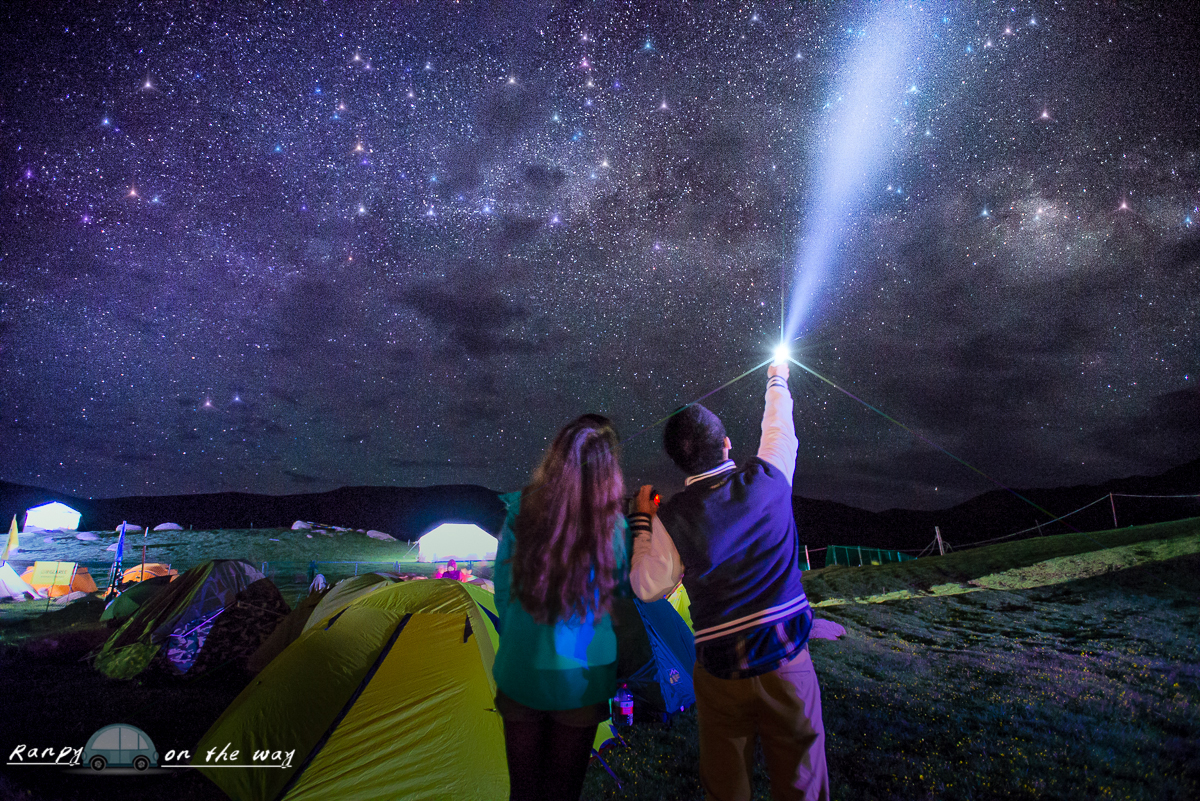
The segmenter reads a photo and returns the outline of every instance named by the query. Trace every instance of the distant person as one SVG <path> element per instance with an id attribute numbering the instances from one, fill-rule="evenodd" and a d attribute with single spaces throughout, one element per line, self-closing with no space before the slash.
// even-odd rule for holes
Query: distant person
<path id="1" fill-rule="evenodd" d="M 609 613 L 613 595 L 627 582 L 626 525 L 622 511 L 623 481 L 618 462 L 618 438 L 611 421 L 592 413 L 576 419 L 558 433 L 526 489 L 500 497 L 509 511 L 500 533 L 494 568 L 495 598 L 501 636 L 493 670 L 497 688 L 496 705 L 503 719 L 512 800 L 555 799 L 578 801 L 598 724 L 608 717 L 607 702 L 616 692 L 617 644 Z"/>
<path id="2" fill-rule="evenodd" d="M 644 602 L 659 599 L 682 580 L 690 599 L 697 659 L 693 675 L 699 726 L 699 771 L 708 801 L 747 801 L 751 796 L 750 774 L 756 739 L 761 739 L 774 799 L 829 799 L 819 687 L 807 647 L 813 616 L 802 586 L 799 545 L 792 504 L 792 482 L 798 446 L 792 418 L 793 403 L 787 384 L 788 366 L 784 363 L 770 366 L 758 454 L 739 468 L 729 457 L 731 443 L 718 416 L 696 403 L 670 418 L 664 430 L 664 450 L 686 476 L 685 489 L 656 508 L 648 485 L 639 491 L 629 523 L 635 534 L 631 572 L 633 590 Z"/>
<path id="3" fill-rule="evenodd" d="M 462 571 L 457 566 L 456 560 L 450 558 L 444 568 L 440 566 L 435 573 L 435 578 L 446 578 L 456 580 L 464 580 Z"/>

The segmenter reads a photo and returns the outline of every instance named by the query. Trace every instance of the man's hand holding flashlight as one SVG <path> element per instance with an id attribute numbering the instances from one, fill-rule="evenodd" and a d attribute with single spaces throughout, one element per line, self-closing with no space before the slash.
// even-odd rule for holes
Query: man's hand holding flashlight
<path id="1" fill-rule="evenodd" d="M 768 378 L 778 375 L 782 377 L 785 381 L 789 378 L 789 367 L 786 361 L 781 363 L 773 363 L 768 369 Z"/>

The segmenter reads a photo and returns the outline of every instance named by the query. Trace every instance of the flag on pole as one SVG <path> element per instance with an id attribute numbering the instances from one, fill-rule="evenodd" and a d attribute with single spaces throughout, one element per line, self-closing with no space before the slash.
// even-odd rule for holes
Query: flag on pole
<path id="1" fill-rule="evenodd" d="M 17 519 L 14 514 L 10 527 L 6 543 L 3 551 L 0 555 L 0 561 L 6 561 L 10 553 L 18 550 L 19 546 L 19 540 Z"/>
<path id="2" fill-rule="evenodd" d="M 126 526 L 126 522 L 123 521 L 121 527 L 113 565 L 110 571 L 110 580 L 109 587 L 106 597 L 114 594 L 123 577 L 122 563 L 125 540 Z"/>

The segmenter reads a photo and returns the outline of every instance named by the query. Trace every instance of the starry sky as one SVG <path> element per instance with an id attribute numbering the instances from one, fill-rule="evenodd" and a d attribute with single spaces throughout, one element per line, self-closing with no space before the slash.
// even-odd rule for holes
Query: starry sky
<path id="1" fill-rule="evenodd" d="M 297 494 L 346 486 L 475 483 L 506 491 L 523 485 L 557 428 L 585 410 L 610 415 L 623 433 L 626 481 L 678 488 L 682 479 L 660 451 L 661 419 L 770 358 L 820 191 L 821 167 L 855 47 L 870 35 L 880 4 L 376 2 L 89 2 L 4 3 L 0 89 L 0 479 L 92 497 L 226 491 Z M 869 508 L 941 508 L 996 487 L 925 442 L 932 441 L 1007 487 L 1059 486 L 1162 471 L 1200 454 L 1200 25 L 1192 5 L 1103 3 L 923 4 L 908 12 L 910 41 L 881 134 L 886 153 L 847 216 L 793 353 L 807 365 L 916 432 L 917 436 L 792 367 L 799 452 L 795 492 Z M 756 449 L 765 369 L 704 399 L 725 421 L 739 459 Z"/>

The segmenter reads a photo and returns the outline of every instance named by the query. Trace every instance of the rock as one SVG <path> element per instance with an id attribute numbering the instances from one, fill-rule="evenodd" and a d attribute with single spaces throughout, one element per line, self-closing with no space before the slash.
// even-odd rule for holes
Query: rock
<path id="1" fill-rule="evenodd" d="M 372 529 L 366 532 L 366 536 L 376 539 L 386 541 L 396 541 L 396 538 L 383 532 Z"/>
<path id="2" fill-rule="evenodd" d="M 140 533 L 143 531 L 143 527 L 133 524 L 126 523 L 125 528 L 126 534 Z M 122 526 L 118 525 L 114 530 L 114 532 L 120 534 Z"/>
<path id="3" fill-rule="evenodd" d="M 160 524 L 154 527 L 152 531 L 182 531 L 182 526 L 178 524 L 169 522 Z"/>
<path id="4" fill-rule="evenodd" d="M 279 542 L 280 540 L 277 538 L 269 538 L 269 541 L 275 542 Z"/>
<path id="5" fill-rule="evenodd" d="M 810 638 L 834 640 L 838 639 L 846 634 L 846 629 L 840 624 L 825 619 L 815 618 L 813 622 L 810 633 Z"/>
<path id="6" fill-rule="evenodd" d="M 335 526 L 331 526 L 332 529 L 337 532 L 344 532 L 352 530 L 344 527 Z"/>
<path id="7" fill-rule="evenodd" d="M 109 546 L 104 550 L 108 551 L 116 551 L 118 546 L 119 542 L 115 542 Z"/>
<path id="8" fill-rule="evenodd" d="M 313 536 L 312 534 L 306 534 L 306 537 L 310 539 L 314 537 Z"/>
<path id="9" fill-rule="evenodd" d="M 312 524 L 304 521 L 297 520 L 292 524 L 291 529 L 294 530 L 310 530 L 313 528 Z"/>
<path id="10" fill-rule="evenodd" d="M 328 534 L 327 530 L 321 529 L 314 529 L 314 533 L 323 534 Z"/>
<path id="11" fill-rule="evenodd" d="M 93 542 L 99 540 L 99 536 L 90 532 L 80 532 L 75 535 L 75 538 L 82 541 Z"/>

